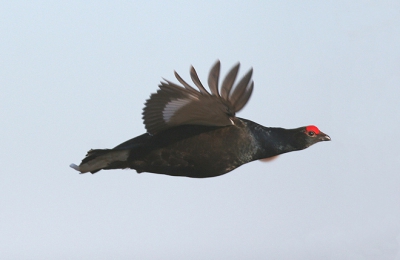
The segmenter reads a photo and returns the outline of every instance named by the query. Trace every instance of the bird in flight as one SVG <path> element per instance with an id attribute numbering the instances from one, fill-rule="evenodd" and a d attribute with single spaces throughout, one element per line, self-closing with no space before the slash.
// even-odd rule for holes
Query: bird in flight
<path id="1" fill-rule="evenodd" d="M 175 76 L 181 85 L 165 80 L 160 83 L 158 91 L 152 94 L 145 104 L 143 111 L 143 119 L 147 133 L 140 135 L 121 144 L 112 149 L 90 149 L 79 166 L 71 163 L 70 167 L 82 173 L 90 172 L 95 173 L 102 170 L 132 168 L 139 173 L 146 172 L 176 176 L 183 176 L 195 178 L 203 178 L 219 176 L 229 172 L 244 164 L 255 160 L 266 159 L 285 153 L 305 149 L 318 142 L 332 140 L 329 136 L 313 125 L 290 129 L 263 126 L 249 120 L 235 116 L 247 103 L 252 93 L 254 85 L 251 69 L 234 85 L 241 64 L 236 64 L 227 74 L 219 88 L 220 63 L 218 60 L 210 70 L 208 81 L 210 92 L 206 90 L 192 66 L 190 72 L 191 79 L 198 90 L 187 83 L 175 71 Z"/>

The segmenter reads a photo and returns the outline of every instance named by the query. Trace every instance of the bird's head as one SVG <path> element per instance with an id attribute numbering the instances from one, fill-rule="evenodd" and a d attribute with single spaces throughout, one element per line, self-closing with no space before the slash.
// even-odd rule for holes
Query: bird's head
<path id="1" fill-rule="evenodd" d="M 292 140 L 292 145 L 296 148 L 300 150 L 307 148 L 312 145 L 319 142 L 324 141 L 330 141 L 331 139 L 328 135 L 319 130 L 317 126 L 311 125 L 308 126 L 302 127 L 295 129 L 295 133 Z"/>

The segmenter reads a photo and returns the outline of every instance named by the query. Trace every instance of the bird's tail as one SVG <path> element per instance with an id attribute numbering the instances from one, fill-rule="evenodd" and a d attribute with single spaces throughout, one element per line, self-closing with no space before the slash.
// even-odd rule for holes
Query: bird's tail
<path id="1" fill-rule="evenodd" d="M 105 169 L 110 169 L 127 168 L 127 161 L 129 154 L 129 150 L 115 149 L 93 149 L 87 152 L 86 158 L 84 158 L 79 166 L 75 164 L 71 164 L 70 167 L 80 172 L 80 173 L 84 173 L 88 172 L 95 173 L 100 170 Z"/>

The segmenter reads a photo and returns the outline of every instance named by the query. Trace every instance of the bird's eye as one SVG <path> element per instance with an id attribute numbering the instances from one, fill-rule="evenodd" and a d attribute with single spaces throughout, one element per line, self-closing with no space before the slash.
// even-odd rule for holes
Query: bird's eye
<path id="1" fill-rule="evenodd" d="M 312 137 L 313 135 L 314 137 L 315 133 L 314 131 L 310 131 L 309 130 L 308 135 Z"/>

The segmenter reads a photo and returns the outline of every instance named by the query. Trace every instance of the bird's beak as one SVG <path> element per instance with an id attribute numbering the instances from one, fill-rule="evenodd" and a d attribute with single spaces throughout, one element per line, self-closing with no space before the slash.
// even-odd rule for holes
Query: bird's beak
<path id="1" fill-rule="evenodd" d="M 320 135 L 319 139 L 321 140 L 319 141 L 331 141 L 330 135 L 329 137 L 327 134 L 321 132 Z"/>

